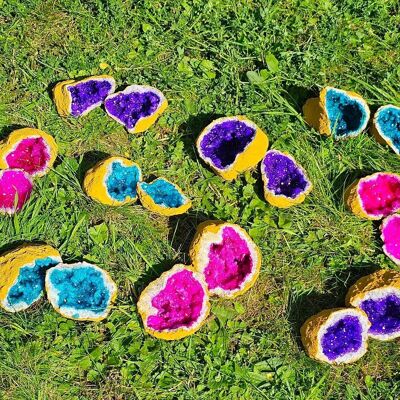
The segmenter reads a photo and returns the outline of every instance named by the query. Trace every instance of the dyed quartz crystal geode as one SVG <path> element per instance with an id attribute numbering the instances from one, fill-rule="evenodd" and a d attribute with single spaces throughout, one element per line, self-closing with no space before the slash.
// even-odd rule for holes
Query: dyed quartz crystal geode
<path id="1" fill-rule="evenodd" d="M 84 189 L 86 194 L 93 199 L 99 202 L 107 205 L 116 206 L 135 202 L 137 198 L 137 184 L 142 180 L 142 174 L 139 166 L 130 160 L 122 157 L 113 156 L 101 161 L 86 172 L 83 184 Z"/>
<path id="2" fill-rule="evenodd" d="M 115 80 L 110 76 L 104 75 L 103 75 L 89 77 L 81 80 L 67 80 L 59 83 L 54 87 L 53 94 L 54 99 L 58 113 L 63 117 L 70 115 L 74 117 L 79 117 L 85 115 L 95 108 L 100 106 L 104 102 L 105 98 L 115 91 Z"/>
<path id="3" fill-rule="evenodd" d="M 226 298 L 234 298 L 244 293 L 252 287 L 256 281 L 260 272 L 261 262 L 261 253 L 246 231 L 237 225 L 218 221 L 206 221 L 198 226 L 197 230 L 189 251 L 193 266 L 199 272 L 203 274 L 210 294 Z"/>
<path id="4" fill-rule="evenodd" d="M 0 256 L 0 304 L 6 311 L 15 312 L 25 310 L 42 297 L 44 288 L 45 274 L 47 269 L 61 262 L 61 257 L 58 251 L 50 246 L 46 245 L 41 245 L 25 244 L 5 253 Z"/>
<path id="5" fill-rule="evenodd" d="M 307 353 L 311 358 L 328 363 L 333 364 L 350 363 L 355 361 L 362 357 L 367 351 L 367 345 L 368 331 L 370 323 L 365 312 L 356 308 L 337 308 L 323 311 L 311 317 L 305 322 L 301 328 L 301 336 L 302 342 Z"/>
<path id="6" fill-rule="evenodd" d="M 386 105 L 378 109 L 374 115 L 373 124 L 371 128 L 372 133 L 379 142 L 388 144 L 395 152 L 396 154 L 400 155 L 400 108 L 393 105 Z"/>
<path id="7" fill-rule="evenodd" d="M 360 179 L 347 188 L 345 194 L 345 201 L 349 209 L 356 215 L 362 218 L 374 220 L 378 220 L 400 210 L 400 175 L 386 172 L 379 172 Z"/>
<path id="8" fill-rule="evenodd" d="M 105 99 L 105 109 L 108 115 L 126 128 L 129 133 L 138 133 L 143 132 L 153 125 L 157 119 L 164 111 L 167 107 L 168 103 L 163 93 L 157 89 L 150 86 L 140 85 L 132 85 L 125 88 L 123 91 L 112 94 Z"/>
<path id="9" fill-rule="evenodd" d="M 239 174 L 257 165 L 264 155 L 268 148 L 268 137 L 259 127 L 245 117 L 241 116 L 226 117 L 215 120 L 204 129 L 197 140 L 197 149 L 201 158 L 207 164 L 219 175 L 226 180 L 236 179 Z"/>
<path id="10" fill-rule="evenodd" d="M 358 136 L 366 128 L 370 117 L 370 111 L 366 102 L 359 94 L 331 87 L 326 87 L 320 93 L 319 97 L 308 99 L 303 108 L 305 121 L 321 133 L 329 136 L 332 135 L 334 139 L 341 139 Z"/>
<path id="11" fill-rule="evenodd" d="M 266 154 L 261 164 L 261 172 L 264 184 L 264 195 L 266 200 L 271 204 L 278 207 L 286 208 L 303 202 L 306 196 L 312 189 L 312 185 L 303 168 L 297 163 L 293 157 L 285 153 L 275 150 L 269 150 Z"/>
<path id="12" fill-rule="evenodd" d="M 201 274 L 197 273 L 190 267 L 181 264 L 177 264 L 170 270 L 164 273 L 157 279 L 152 282 L 145 288 L 141 294 L 137 305 L 140 316 L 141 315 L 146 332 L 158 338 L 168 340 L 176 340 L 190 335 L 197 331 L 204 323 L 209 314 L 210 308 L 209 298 L 206 285 Z"/>
<path id="13" fill-rule="evenodd" d="M 383 242 L 383 249 L 384 253 L 398 265 L 400 265 L 400 214 L 393 214 L 383 220 L 381 227 L 381 238 Z"/>
<path id="14" fill-rule="evenodd" d="M 23 170 L 33 176 L 44 176 L 52 166 L 57 156 L 58 150 L 57 144 L 52 136 L 38 129 L 30 128 L 24 128 L 13 131 L 4 142 L 0 143 L 0 169 L 14 168 Z"/>
<path id="15" fill-rule="evenodd" d="M 21 210 L 24 205 L 30 198 L 33 188 L 33 184 L 31 176 L 22 170 L 18 169 L 8 169 L 4 170 L 0 170 L 0 213 L 13 214 Z"/>
<path id="16" fill-rule="evenodd" d="M 170 182 L 164 178 L 159 178 L 150 183 L 139 182 L 137 186 L 138 195 L 142 205 L 151 211 L 162 215 L 169 216 L 178 215 L 186 212 L 192 205 L 191 201 L 188 197 L 184 195 L 181 189 L 177 185 Z"/>
<path id="17" fill-rule="evenodd" d="M 107 317 L 117 294 L 117 289 L 116 285 L 107 272 L 95 265 L 84 262 L 72 264 L 60 264 L 47 270 L 45 280 L 45 285 L 48 298 L 54 309 L 62 315 L 67 318 L 83 321 L 99 321 Z"/>
<path id="18" fill-rule="evenodd" d="M 346 297 L 346 303 L 352 306 L 363 310 L 367 315 L 371 324 L 368 333 L 370 337 L 380 340 L 389 340 L 400 337 L 400 272 L 389 270 L 379 270 L 360 279 L 350 288 Z"/>

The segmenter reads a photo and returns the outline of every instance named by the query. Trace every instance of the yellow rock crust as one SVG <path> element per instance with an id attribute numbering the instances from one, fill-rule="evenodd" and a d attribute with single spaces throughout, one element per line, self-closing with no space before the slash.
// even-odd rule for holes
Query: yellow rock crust
<path id="1" fill-rule="evenodd" d="M 83 188 L 86 194 L 94 200 L 103 204 L 113 206 L 120 206 L 125 204 L 134 203 L 137 199 L 137 195 L 135 198 L 128 196 L 125 200 L 121 201 L 115 199 L 110 196 L 107 189 L 106 182 L 107 176 L 110 170 L 112 163 L 116 161 L 120 162 L 123 166 L 127 167 L 136 166 L 140 173 L 140 180 L 142 176 L 140 168 L 137 164 L 130 160 L 123 157 L 115 156 L 111 156 L 99 162 L 93 167 L 86 172 L 83 182 Z"/>
<path id="2" fill-rule="evenodd" d="M 262 159 L 268 149 L 269 143 L 268 136 L 261 129 L 245 116 L 236 116 L 232 117 L 225 117 L 217 119 L 212 122 L 202 131 L 197 140 L 196 146 L 200 155 L 202 155 L 201 147 L 200 145 L 202 139 L 214 125 L 219 124 L 225 121 L 234 119 L 248 123 L 256 128 L 255 136 L 251 143 L 248 145 L 242 153 L 238 154 L 235 160 L 228 168 L 220 169 L 216 167 L 208 160 L 202 158 L 219 176 L 228 181 L 236 179 L 239 174 L 256 166 Z"/>
<path id="3" fill-rule="evenodd" d="M 356 307 L 362 302 L 365 295 L 369 292 L 377 289 L 390 288 L 395 288 L 400 290 L 400 272 L 392 270 L 379 270 L 371 274 L 363 277 L 358 280 L 355 284 L 351 286 L 347 293 L 346 298 L 346 304 Z"/>
<path id="4" fill-rule="evenodd" d="M 268 203 L 276 207 L 283 208 L 287 208 L 303 203 L 306 197 L 312 190 L 313 186 L 307 175 L 307 174 L 303 167 L 299 164 L 297 162 L 291 155 L 285 152 L 280 152 L 290 158 L 291 158 L 296 165 L 302 172 L 310 184 L 307 189 L 300 194 L 300 195 L 295 198 L 291 198 L 283 195 L 277 195 L 275 194 L 267 188 L 268 180 L 267 174 L 263 173 L 261 174 L 263 182 L 264 197 Z"/>
<path id="5" fill-rule="evenodd" d="M 158 278 L 149 284 L 142 292 L 137 303 L 138 311 L 142 319 L 145 331 L 154 337 L 165 340 L 178 340 L 193 334 L 199 330 L 204 324 L 210 312 L 210 305 L 208 289 L 202 275 L 195 271 L 193 267 L 180 264 L 177 264 L 169 270 L 165 272 Z M 147 322 L 148 317 L 155 314 L 154 309 L 151 303 L 152 298 L 160 292 L 164 288 L 169 277 L 183 270 L 187 270 L 192 271 L 195 277 L 203 287 L 205 296 L 202 312 L 200 315 L 200 321 L 197 321 L 194 327 L 190 329 L 184 329 L 182 328 L 170 330 L 158 331 L 148 327 Z"/>
<path id="6" fill-rule="evenodd" d="M 0 303 L 2 306 L 6 299 L 9 291 L 16 282 L 18 278 L 21 268 L 33 263 L 39 259 L 43 259 L 47 257 L 53 257 L 57 259 L 61 262 L 61 257 L 59 251 L 49 245 L 29 244 L 24 244 L 20 246 L 4 253 L 0 257 Z"/>
<path id="7" fill-rule="evenodd" d="M 9 167 L 6 161 L 6 158 L 9 153 L 13 151 L 17 144 L 24 139 L 41 137 L 45 141 L 49 148 L 50 158 L 48 162 L 47 168 L 43 171 L 34 176 L 42 176 L 46 174 L 53 165 L 57 156 L 58 152 L 58 148 L 57 144 L 55 140 L 52 136 L 41 130 L 33 128 L 21 128 L 23 129 L 18 129 L 10 133 L 10 135 L 4 141 L 0 142 L 0 169 L 5 169 L 9 168 Z"/>
<path id="8" fill-rule="evenodd" d="M 190 246 L 189 253 L 194 269 L 202 274 L 207 265 L 203 265 L 201 254 L 204 252 L 204 248 L 210 243 L 221 243 L 221 232 L 224 227 L 230 227 L 239 232 L 246 238 L 246 240 L 251 246 L 254 251 L 250 252 L 255 260 L 253 259 L 254 264 L 253 266 L 254 270 L 252 278 L 246 282 L 242 289 L 232 293 L 225 293 L 227 295 L 219 297 L 231 298 L 235 298 L 247 292 L 256 282 L 260 273 L 262 258 L 261 252 L 257 245 L 253 241 L 246 231 L 238 225 L 215 220 L 209 220 L 198 225 L 197 230 Z"/>
<path id="9" fill-rule="evenodd" d="M 332 134 L 330 126 L 330 122 L 326 110 L 326 94 L 329 89 L 337 89 L 329 86 L 322 89 L 318 97 L 308 99 L 303 107 L 303 113 L 306 123 L 324 135 L 330 136 Z M 360 100 L 365 107 L 369 114 L 369 108 L 362 96 L 357 93 L 350 91 L 343 90 L 348 96 Z"/>
<path id="10" fill-rule="evenodd" d="M 156 204 L 152 197 L 145 192 L 141 187 L 140 182 L 137 186 L 137 191 L 139 199 L 143 206 L 152 212 L 162 215 L 167 216 L 171 216 L 178 215 L 182 214 L 186 212 L 192 207 L 192 203 L 190 199 L 185 195 L 179 186 L 175 184 L 164 178 L 157 178 L 154 182 L 159 179 L 161 179 L 173 185 L 179 192 L 185 200 L 184 204 L 178 207 L 174 208 L 167 207 L 162 205 Z"/>

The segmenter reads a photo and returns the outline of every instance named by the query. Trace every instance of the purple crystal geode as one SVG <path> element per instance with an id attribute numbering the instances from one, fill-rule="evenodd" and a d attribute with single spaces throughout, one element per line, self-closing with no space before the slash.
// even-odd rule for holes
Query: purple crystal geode
<path id="1" fill-rule="evenodd" d="M 365 312 L 371 324 L 368 334 L 372 338 L 385 341 L 394 339 L 400 336 L 400 272 L 392 270 L 379 270 L 371 274 L 360 278 L 349 290 L 346 297 L 346 303 Z"/>
<path id="2" fill-rule="evenodd" d="M 68 80 L 57 83 L 53 90 L 54 101 L 59 115 L 65 117 L 70 115 L 74 117 L 79 117 L 85 115 L 95 108 L 100 106 L 108 95 L 114 92 L 115 88 L 115 81 L 113 77 L 106 75 L 98 75 L 79 80 Z"/>
<path id="3" fill-rule="evenodd" d="M 307 353 L 311 357 L 317 360 L 332 364 L 350 363 L 356 361 L 366 353 L 367 349 L 368 330 L 371 325 L 365 312 L 356 308 L 337 308 L 325 310 L 311 317 L 305 322 L 301 328 L 301 339 Z"/>
<path id="4" fill-rule="evenodd" d="M 235 160 L 238 154 L 244 151 L 246 147 L 255 138 L 256 129 L 242 121 L 236 120 L 228 120 L 214 126 L 203 139 L 200 144 L 201 149 L 204 156 L 210 159 L 217 168 L 223 169 L 231 165 Z"/>
<path id="5" fill-rule="evenodd" d="M 78 117 L 86 114 L 94 108 L 102 104 L 104 100 L 114 89 L 112 83 L 108 80 L 101 80 L 93 79 L 72 85 L 67 88 L 71 95 L 71 116 Z"/>
<path id="6" fill-rule="evenodd" d="M 304 201 L 305 197 L 312 189 L 312 185 L 306 174 L 305 170 L 298 164 L 292 156 L 276 150 L 271 150 L 266 153 L 261 165 L 261 171 L 264 184 L 264 191 L 265 199 L 271 204 L 278 207 L 289 207 L 293 205 L 298 204 Z"/>
<path id="7" fill-rule="evenodd" d="M 201 158 L 219 175 L 226 180 L 230 180 L 234 179 L 241 173 L 257 165 L 264 155 L 268 147 L 268 138 L 266 134 L 251 121 L 242 116 L 220 118 L 213 121 L 202 131 L 197 141 L 197 149 Z"/>
<path id="8" fill-rule="evenodd" d="M 137 133 L 145 131 L 155 122 L 159 115 L 164 111 L 167 106 L 167 101 L 162 92 L 155 88 L 148 86 L 132 85 L 119 92 L 115 93 L 107 97 L 104 104 L 105 109 L 109 116 L 121 124 L 131 133 Z"/>

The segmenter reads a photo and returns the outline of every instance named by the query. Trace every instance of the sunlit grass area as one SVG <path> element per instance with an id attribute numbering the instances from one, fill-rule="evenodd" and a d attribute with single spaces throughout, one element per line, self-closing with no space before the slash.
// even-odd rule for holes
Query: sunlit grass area
<path id="1" fill-rule="evenodd" d="M 351 366 L 329 367 L 307 358 L 299 339 L 299 328 L 306 318 L 322 309 L 344 305 L 344 296 L 349 286 L 358 278 L 380 268 L 396 268 L 382 253 L 378 223 L 360 220 L 346 210 L 343 201 L 344 188 L 356 178 L 377 171 L 400 171 L 399 157 L 389 148 L 378 144 L 368 132 L 348 141 L 336 142 L 320 135 L 304 123 L 300 106 L 327 84 L 358 92 L 369 102 L 372 111 L 382 104 L 400 104 L 400 8 L 397 0 L 292 0 L 278 1 L 216 0 L 64 1 L 14 0 L 0 2 L 0 133 L 3 138 L 17 127 L 34 126 L 55 136 L 61 152 L 52 172 L 37 181 L 34 195 L 21 213 L 13 217 L 0 217 L 0 250 L 5 250 L 23 241 L 46 242 L 58 248 L 66 262 L 90 261 L 109 271 L 119 288 L 118 300 L 108 319 L 100 323 L 79 323 L 62 318 L 44 299 L 28 311 L 15 314 L 0 311 L 0 398 L 16 400 L 221 399 L 333 399 L 399 399 L 399 341 L 387 342 L 370 341 L 368 354 Z M 199 333 L 178 342 L 162 342 L 144 333 L 136 307 L 137 296 L 148 283 L 177 262 L 190 263 L 187 251 L 198 223 L 210 218 L 225 220 L 244 226 L 262 250 L 263 262 L 260 279 L 250 292 L 234 301 L 212 299 L 212 315 Z M 245 114 L 263 128 L 270 138 L 271 147 L 290 153 L 304 166 L 315 188 L 303 205 L 285 210 L 275 208 L 264 202 L 259 170 L 247 172 L 234 182 L 223 181 L 198 159 L 194 140 L 207 124 L 219 116 Z M 114 76 L 120 89 L 129 84 L 151 84 L 164 92 L 170 107 L 150 130 L 140 135 L 129 134 L 100 108 L 79 119 L 60 119 L 52 102 L 51 89 L 60 80 L 104 73 Z M 193 208 L 183 216 L 169 218 L 156 216 L 137 204 L 113 209 L 94 202 L 84 195 L 81 185 L 85 171 L 107 155 L 123 155 L 140 164 L 146 181 L 160 175 L 178 184 L 193 201 Z"/>

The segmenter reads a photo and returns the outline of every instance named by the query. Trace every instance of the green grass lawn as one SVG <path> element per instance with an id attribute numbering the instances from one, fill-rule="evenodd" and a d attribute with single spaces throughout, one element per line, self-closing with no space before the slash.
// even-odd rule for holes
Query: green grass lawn
<path id="1" fill-rule="evenodd" d="M 129 399 L 310 399 L 396 399 L 400 398 L 399 343 L 371 341 L 367 355 L 351 366 L 332 367 L 308 359 L 299 341 L 299 328 L 308 316 L 325 308 L 343 305 L 345 291 L 356 279 L 380 267 L 393 269 L 395 265 L 382 254 L 378 224 L 357 219 L 343 207 L 343 188 L 357 178 L 373 171 L 400 171 L 399 157 L 366 134 L 338 144 L 307 127 L 301 117 L 301 104 L 326 84 L 362 93 L 374 110 L 380 105 L 391 103 L 400 105 L 400 7 L 397 0 L 208 0 L 62 0 L 0 0 L 0 132 L 3 137 L 17 127 L 35 126 L 55 136 L 61 149 L 55 169 L 38 183 L 30 203 L 15 217 L 0 217 L 0 247 L 2 251 L 22 241 L 45 241 L 58 248 L 67 262 L 89 260 L 108 270 L 119 285 L 119 298 L 108 320 L 100 323 L 78 323 L 60 317 L 44 299 L 31 309 L 14 315 L 0 312 L 0 399 L 20 400 Z M 137 297 L 146 284 L 177 262 L 189 263 L 187 250 L 198 223 L 210 218 L 228 220 L 246 228 L 263 251 L 263 264 L 259 280 L 252 290 L 235 301 L 212 300 L 212 315 L 199 333 L 178 342 L 159 341 L 144 333 L 136 308 Z M 217 116 L 246 114 L 268 133 L 272 148 L 288 151 L 306 168 L 315 188 L 304 204 L 285 211 L 271 207 L 263 200 L 259 171 L 248 172 L 235 182 L 224 182 L 200 162 L 193 143 L 202 128 Z M 114 75 L 120 88 L 133 83 L 154 85 L 165 93 L 171 105 L 155 126 L 143 135 L 130 135 L 99 108 L 79 120 L 59 118 L 50 95 L 53 85 L 63 79 L 102 73 Z M 90 201 L 81 190 L 83 172 L 107 154 L 127 156 L 141 165 L 145 179 L 162 175 L 182 186 L 195 204 L 189 214 L 168 219 L 150 214 L 138 204 L 114 209 Z"/>

